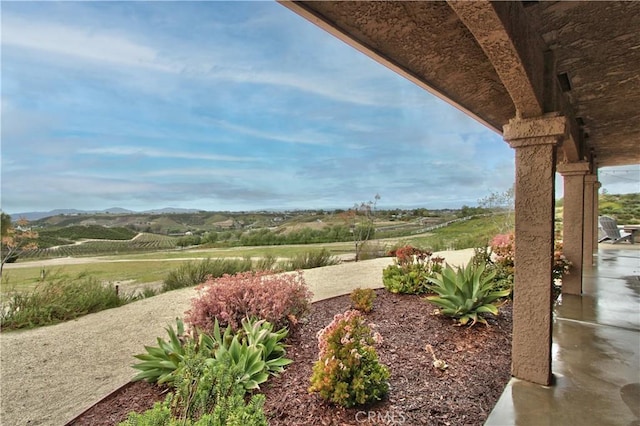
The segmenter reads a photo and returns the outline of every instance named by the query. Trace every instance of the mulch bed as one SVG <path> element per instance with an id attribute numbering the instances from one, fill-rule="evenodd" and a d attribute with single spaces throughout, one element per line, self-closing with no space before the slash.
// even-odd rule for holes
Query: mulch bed
<path id="1" fill-rule="evenodd" d="M 511 347 L 511 304 L 502 305 L 500 317 L 488 319 L 490 326 L 454 327 L 450 319 L 433 315 L 434 307 L 417 296 L 392 294 L 380 289 L 372 312 L 366 315 L 370 322 L 375 323 L 384 340 L 378 348 L 380 361 L 391 369 L 390 390 L 387 398 L 370 406 L 347 409 L 330 405 L 307 391 L 313 364 L 318 356 L 316 333 L 330 323 L 334 315 L 350 308 L 349 296 L 342 296 L 314 303 L 310 314 L 288 339 L 287 357 L 295 360 L 281 376 L 270 379 L 261 390 L 266 395 L 265 411 L 272 426 L 337 425 L 482 425 L 500 396 L 510 377 Z M 113 425 L 125 419 L 129 411 L 143 411 L 164 398 L 166 390 L 142 381 L 127 386 L 96 405 L 71 424 L 78 425 Z M 432 355 L 425 349 L 427 344 L 431 345 L 437 357 L 447 362 L 448 368 L 443 371 L 434 368 Z"/>

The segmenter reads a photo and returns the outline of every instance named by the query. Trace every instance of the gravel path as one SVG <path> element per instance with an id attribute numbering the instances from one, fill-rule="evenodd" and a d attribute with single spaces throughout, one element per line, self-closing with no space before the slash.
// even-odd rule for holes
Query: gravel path
<path id="1" fill-rule="evenodd" d="M 166 293 L 120 307 L 85 316 L 73 321 L 26 331 L 0 333 L 0 425 L 63 425 L 102 397 L 129 381 L 135 372 L 130 365 L 135 361 L 132 355 L 143 351 L 143 345 L 153 345 L 157 336 L 165 336 L 164 326 L 175 323 L 175 317 L 182 317 L 196 291 L 191 288 Z M 347 293 L 357 287 L 382 288 L 382 269 L 393 261 L 390 257 L 354 263 L 347 263 L 304 271 L 305 279 L 316 300 Z M 452 264 L 466 262 L 473 254 L 473 249 L 436 253 Z"/>

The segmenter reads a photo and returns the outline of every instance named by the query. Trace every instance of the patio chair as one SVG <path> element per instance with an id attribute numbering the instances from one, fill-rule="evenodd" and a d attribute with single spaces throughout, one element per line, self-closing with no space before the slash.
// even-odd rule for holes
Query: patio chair
<path id="1" fill-rule="evenodd" d="M 626 241 L 633 243 L 632 239 L 634 234 L 630 233 L 621 232 L 617 225 L 617 221 L 613 218 L 606 216 L 601 216 L 599 219 L 599 223 L 605 234 L 605 236 L 599 239 L 598 243 L 609 240 L 614 244 L 621 242 Z"/>

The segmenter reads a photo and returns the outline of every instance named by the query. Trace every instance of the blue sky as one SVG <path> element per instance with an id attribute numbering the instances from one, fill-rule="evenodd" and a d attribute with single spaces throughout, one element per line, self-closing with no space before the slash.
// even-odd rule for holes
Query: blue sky
<path id="1" fill-rule="evenodd" d="M 497 134 L 277 4 L 269 2 L 2 2 L 2 209 L 10 213 L 61 208 L 98 209 L 117 207 L 139 210 L 170 207 L 223 210 L 318 208 L 346 208 L 380 194 L 380 208 L 407 207 L 447 208 L 473 204 L 491 192 L 507 190 L 514 180 L 513 152 Z M 638 167 L 629 167 L 601 174 L 606 189 L 612 193 L 637 191 Z"/>

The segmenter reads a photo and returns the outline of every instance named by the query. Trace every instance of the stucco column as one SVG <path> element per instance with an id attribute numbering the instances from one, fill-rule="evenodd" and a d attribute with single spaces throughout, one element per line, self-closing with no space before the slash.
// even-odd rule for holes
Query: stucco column
<path id="1" fill-rule="evenodd" d="M 594 202 L 597 195 L 597 186 L 596 188 L 597 176 L 594 174 L 587 174 L 584 178 L 584 226 L 583 249 L 583 267 L 589 267 L 593 266 L 594 260 L 593 252 L 597 250 L 597 226 L 598 216 Z"/>
<path id="2" fill-rule="evenodd" d="M 582 291 L 583 242 L 585 226 L 585 190 L 584 179 L 589 170 L 589 164 L 585 162 L 576 162 L 574 163 L 566 163 L 558 165 L 557 171 L 562 174 L 564 181 L 563 235 L 563 254 L 572 264 L 569 274 L 564 276 L 562 280 L 562 293 L 580 295 Z M 591 223 L 586 227 L 591 228 Z"/>
<path id="3" fill-rule="evenodd" d="M 593 235 L 594 240 L 593 241 L 594 254 L 598 254 L 599 226 L 599 190 L 602 185 L 598 180 L 594 183 L 593 200 L 594 212 Z M 596 175 L 595 175 L 597 180 L 597 173 Z"/>
<path id="4" fill-rule="evenodd" d="M 520 379 L 549 386 L 551 379 L 552 310 L 552 271 L 554 236 L 555 179 L 556 145 L 563 139 L 567 129 L 566 119 L 556 114 L 550 114 L 541 117 L 526 119 L 514 119 L 504 126 L 504 138 L 515 151 L 516 180 L 515 185 L 515 277 L 513 307 L 512 375 Z"/>

